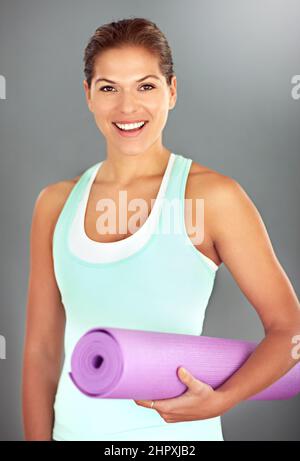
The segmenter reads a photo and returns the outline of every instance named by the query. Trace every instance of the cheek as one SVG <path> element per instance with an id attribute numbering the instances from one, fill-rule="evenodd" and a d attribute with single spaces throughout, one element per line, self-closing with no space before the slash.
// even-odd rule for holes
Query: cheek
<path id="1" fill-rule="evenodd" d="M 153 93 L 150 98 L 150 95 L 149 94 L 149 98 L 145 98 L 145 104 L 151 105 L 157 109 L 159 109 L 164 108 L 167 104 L 168 106 L 168 100 L 166 94 L 158 91 L 157 93 Z"/>
<path id="2" fill-rule="evenodd" d="M 149 110 L 153 115 L 153 118 L 165 119 L 169 109 L 169 100 L 165 94 L 161 94 L 161 93 L 151 99 L 151 102 L 149 99 L 147 106 Z"/>
<path id="3" fill-rule="evenodd" d="M 149 104 L 148 109 L 152 116 L 153 120 L 158 122 L 160 124 L 165 121 L 168 116 L 168 110 L 169 110 L 168 106 L 168 102 L 164 99 L 160 98 L 159 100 L 155 101 L 154 100 L 150 107 L 150 105 Z"/>
<path id="4" fill-rule="evenodd" d="M 107 104 L 98 104 L 94 106 L 94 115 L 97 125 L 99 126 L 101 125 L 104 129 L 108 129 L 106 127 L 110 120 L 112 111 L 110 107 L 109 108 Z"/>

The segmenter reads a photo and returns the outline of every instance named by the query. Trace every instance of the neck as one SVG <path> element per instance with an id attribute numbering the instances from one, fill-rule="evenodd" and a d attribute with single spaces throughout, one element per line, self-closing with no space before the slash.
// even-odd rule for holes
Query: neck
<path id="1" fill-rule="evenodd" d="M 121 187 L 125 187 L 133 183 L 137 180 L 145 179 L 152 176 L 159 176 L 163 175 L 167 166 L 171 153 L 168 149 L 163 148 L 161 151 L 147 152 L 135 155 L 114 154 L 110 153 L 104 161 L 99 173 L 105 180 L 107 182 L 116 184 Z"/>

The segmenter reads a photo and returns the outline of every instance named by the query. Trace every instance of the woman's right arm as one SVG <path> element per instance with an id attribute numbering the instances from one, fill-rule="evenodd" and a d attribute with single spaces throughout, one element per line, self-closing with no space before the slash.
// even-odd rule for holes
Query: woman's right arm
<path id="1" fill-rule="evenodd" d="M 51 440 L 54 421 L 54 413 L 53 406 L 61 369 L 65 323 L 65 314 L 59 289 L 56 282 L 53 266 L 52 251 L 52 239 L 54 227 L 66 197 L 66 183 L 56 183 L 45 187 L 37 197 L 33 212 L 30 239 L 30 265 L 27 304 L 25 340 L 24 345 L 22 384 L 22 403 L 24 432 L 25 440 Z"/>

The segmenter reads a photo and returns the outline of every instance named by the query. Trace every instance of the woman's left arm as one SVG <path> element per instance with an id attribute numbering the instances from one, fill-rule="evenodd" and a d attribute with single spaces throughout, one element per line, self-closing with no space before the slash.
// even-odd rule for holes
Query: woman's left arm
<path id="1" fill-rule="evenodd" d="M 211 235 L 216 249 L 222 260 L 229 270 L 240 288 L 257 312 L 263 324 L 265 336 L 242 366 L 224 383 L 215 390 L 209 385 L 197 379 L 187 370 L 188 374 L 184 375 L 180 366 L 178 377 L 188 388 L 185 393 L 175 398 L 158 400 L 153 407 L 167 423 L 171 423 L 211 418 L 223 414 L 241 401 L 245 400 L 270 386 L 300 361 L 297 354 L 291 354 L 295 345 L 291 340 L 300 336 L 300 310 L 299 301 L 288 278 L 275 255 L 265 226 L 257 209 L 242 187 L 235 180 L 225 176 L 218 176 L 208 198 L 204 199 L 205 221 L 209 222 Z M 137 400 L 136 404 L 152 409 L 151 401 Z"/>
<path id="2" fill-rule="evenodd" d="M 294 337 L 300 334 L 300 305 L 291 283 L 279 262 L 275 254 L 264 223 L 256 207 L 247 194 L 237 181 L 228 177 L 224 176 L 216 188 L 213 195 L 213 205 L 209 207 L 209 219 L 213 221 L 213 239 L 215 247 L 222 260 L 234 278 L 241 290 L 257 312 L 263 324 L 265 336 L 245 362 L 217 391 L 223 394 L 226 408 L 230 408 L 241 401 L 256 394 L 276 381 L 293 367 L 300 360 L 291 352 L 296 343 L 292 343 Z"/>

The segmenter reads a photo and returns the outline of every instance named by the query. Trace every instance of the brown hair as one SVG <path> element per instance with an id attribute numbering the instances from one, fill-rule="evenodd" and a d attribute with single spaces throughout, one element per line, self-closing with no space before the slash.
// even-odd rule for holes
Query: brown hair
<path id="1" fill-rule="evenodd" d="M 174 75 L 172 55 L 167 39 L 155 23 L 147 19 L 136 17 L 137 18 L 123 19 L 118 21 L 105 24 L 96 29 L 95 33 L 90 39 L 84 51 L 84 71 L 86 80 L 90 89 L 93 76 L 95 59 L 103 51 L 114 48 L 120 48 L 127 45 L 142 46 L 159 58 L 159 67 L 161 72 L 165 77 L 168 85 L 170 85 L 173 74 Z"/>

